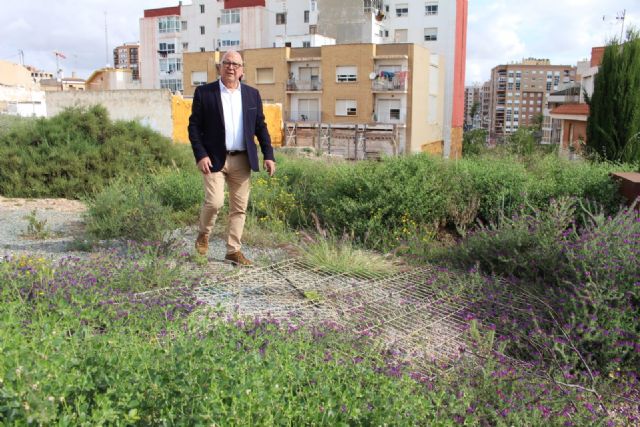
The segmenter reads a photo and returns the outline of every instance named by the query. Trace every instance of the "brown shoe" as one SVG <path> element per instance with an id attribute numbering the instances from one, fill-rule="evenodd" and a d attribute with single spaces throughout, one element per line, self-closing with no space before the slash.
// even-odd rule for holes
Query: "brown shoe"
<path id="1" fill-rule="evenodd" d="M 251 266 L 252 262 L 245 257 L 242 253 L 242 252 L 239 251 L 234 253 L 228 254 L 225 257 L 225 262 L 231 263 L 232 264 L 236 266 Z"/>
<path id="2" fill-rule="evenodd" d="M 195 243 L 195 248 L 197 252 L 201 255 L 206 255 L 208 251 L 209 235 L 204 233 L 199 233 Z"/>

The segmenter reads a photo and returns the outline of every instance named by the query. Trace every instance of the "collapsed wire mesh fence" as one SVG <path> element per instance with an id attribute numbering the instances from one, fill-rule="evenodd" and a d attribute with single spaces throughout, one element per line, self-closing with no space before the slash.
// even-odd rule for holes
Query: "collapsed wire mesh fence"
<path id="1" fill-rule="evenodd" d="M 212 282 L 205 281 L 195 291 L 196 299 L 232 316 L 256 318 L 267 317 L 289 322 L 312 324 L 330 324 L 351 336 L 354 342 L 364 343 L 380 352 L 389 352 L 408 363 L 418 372 L 429 372 L 435 367 L 442 369 L 449 367 L 464 354 L 470 355 L 469 329 L 472 317 L 470 313 L 474 302 L 462 291 L 450 291 L 439 282 L 437 269 L 430 267 L 416 268 L 387 275 L 376 273 L 346 273 L 318 267 L 301 260 L 294 259 L 263 267 L 240 270 L 231 276 Z M 498 294 L 486 296 L 493 304 L 503 310 L 526 307 L 529 302 L 522 295 L 510 294 L 507 300 Z"/>

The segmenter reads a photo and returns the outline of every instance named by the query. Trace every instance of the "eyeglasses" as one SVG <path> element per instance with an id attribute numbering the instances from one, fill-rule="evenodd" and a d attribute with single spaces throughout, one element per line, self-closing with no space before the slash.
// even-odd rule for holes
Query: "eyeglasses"
<path id="1" fill-rule="evenodd" d="M 237 69 L 243 67 L 243 64 L 235 62 L 225 60 L 221 62 L 225 67 Z"/>

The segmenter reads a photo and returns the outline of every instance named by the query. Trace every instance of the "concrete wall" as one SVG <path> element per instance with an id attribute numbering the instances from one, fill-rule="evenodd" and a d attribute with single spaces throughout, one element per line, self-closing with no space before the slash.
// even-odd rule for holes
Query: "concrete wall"
<path id="1" fill-rule="evenodd" d="M 119 90 L 121 91 L 87 92 L 50 92 L 46 93 L 47 116 L 51 117 L 59 113 L 64 109 L 70 107 L 87 107 L 100 104 L 106 108 L 112 120 L 136 120 L 167 137 L 172 138 L 173 134 L 172 109 L 172 96 L 169 90 Z"/>
<path id="2" fill-rule="evenodd" d="M 442 131 L 443 133 L 444 102 L 443 97 L 445 80 L 444 65 L 444 59 L 437 55 L 432 55 L 429 50 L 419 45 L 410 45 L 410 59 L 412 72 L 410 76 L 411 80 L 411 89 L 408 94 L 410 107 L 407 134 L 407 154 L 425 151 L 435 154 L 442 154 L 443 142 Z M 430 111 L 433 107 L 435 112 Z"/>
<path id="3" fill-rule="evenodd" d="M 0 86 L 0 114 L 7 114 L 28 117 L 34 116 L 41 117 L 46 116 L 45 92 L 40 90 L 29 89 L 21 87 L 14 87 Z"/>

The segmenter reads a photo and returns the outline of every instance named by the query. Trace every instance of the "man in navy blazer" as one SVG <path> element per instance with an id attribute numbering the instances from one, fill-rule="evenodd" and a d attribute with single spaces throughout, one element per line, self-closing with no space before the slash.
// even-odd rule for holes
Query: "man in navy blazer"
<path id="1" fill-rule="evenodd" d="M 257 89 L 241 83 L 243 72 L 243 59 L 237 51 L 227 51 L 223 56 L 219 71 L 220 79 L 216 81 L 196 88 L 188 127 L 189 137 L 198 168 L 202 173 L 205 192 L 205 199 L 200 213 L 199 224 L 199 232 L 195 244 L 196 251 L 202 255 L 207 255 L 209 236 L 224 202 L 224 185 L 227 184 L 229 192 L 229 216 L 227 230 L 227 252 L 224 260 L 239 266 L 252 264 L 241 252 L 241 242 L 249 196 L 251 171 L 259 171 L 259 161 L 254 136 L 257 137 L 264 159 L 264 167 L 270 176 L 274 175 L 276 167 L 273 150 L 264 117 L 261 97 Z"/>

